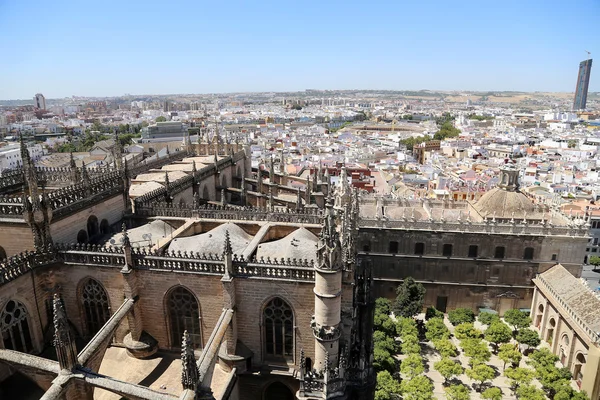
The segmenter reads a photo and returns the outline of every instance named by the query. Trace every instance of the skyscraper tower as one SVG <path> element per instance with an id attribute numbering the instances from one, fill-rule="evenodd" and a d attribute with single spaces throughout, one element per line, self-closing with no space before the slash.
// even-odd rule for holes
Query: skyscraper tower
<path id="1" fill-rule="evenodd" d="M 34 98 L 35 107 L 39 109 L 45 110 L 46 108 L 46 103 L 44 95 L 40 93 L 39 93 L 35 95 Z"/>
<path id="2" fill-rule="evenodd" d="M 587 59 L 589 60 L 582 61 L 579 66 L 579 71 L 577 81 L 573 106 L 573 110 L 584 110 L 586 107 L 587 96 L 591 70 L 592 64 L 592 59 Z"/>

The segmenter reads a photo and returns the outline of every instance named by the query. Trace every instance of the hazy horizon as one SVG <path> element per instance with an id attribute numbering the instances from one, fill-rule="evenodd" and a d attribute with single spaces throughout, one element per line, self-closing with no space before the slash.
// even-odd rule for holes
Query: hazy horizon
<path id="1" fill-rule="evenodd" d="M 357 87 L 369 87 L 375 90 L 418 91 L 425 87 L 436 87 L 438 91 L 500 91 L 574 93 L 579 62 L 600 53 L 600 31 L 594 28 L 600 17 L 600 3 L 596 0 L 575 0 L 567 5 L 556 0 L 506 1 L 487 4 L 473 0 L 450 2 L 439 0 L 403 3 L 387 0 L 371 2 L 343 1 L 288 3 L 264 1 L 254 4 L 236 1 L 205 3 L 187 0 L 171 3 L 134 0 L 127 2 L 109 0 L 99 3 L 33 0 L 29 2 L 0 2 L 0 35 L 7 40 L 0 42 L 0 49 L 5 56 L 0 65 L 0 100 L 27 99 L 40 92 L 50 99 L 70 97 L 115 97 L 130 93 L 151 93 L 157 95 L 192 93 L 294 92 L 310 88 L 338 88 L 330 90 L 353 90 Z M 592 66 L 589 92 L 600 92 L 600 73 Z"/>

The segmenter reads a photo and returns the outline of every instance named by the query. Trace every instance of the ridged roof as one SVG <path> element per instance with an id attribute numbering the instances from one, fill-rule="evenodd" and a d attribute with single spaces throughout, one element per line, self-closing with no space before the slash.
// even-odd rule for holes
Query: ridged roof
<path id="1" fill-rule="evenodd" d="M 597 311 L 600 310 L 600 301 L 582 281 L 574 276 L 566 269 L 562 265 L 558 264 L 548 270 L 539 274 L 554 291 L 569 307 L 573 312 L 595 332 L 600 332 L 600 313 Z"/>
<path id="2" fill-rule="evenodd" d="M 260 259 L 262 257 L 280 260 L 281 258 L 300 259 L 316 260 L 316 245 L 319 239 L 313 233 L 302 227 L 296 230 L 281 239 L 259 245 L 257 251 L 257 258 Z"/>
<path id="3" fill-rule="evenodd" d="M 240 255 L 252 239 L 252 235 L 247 234 L 242 228 L 235 224 L 231 223 L 225 223 L 215 228 L 208 232 L 188 237 L 184 237 L 173 239 L 170 244 L 168 250 L 185 252 L 183 251 L 211 254 L 222 254 L 224 250 L 225 238 L 225 231 L 229 232 L 232 250 L 234 254 Z"/>

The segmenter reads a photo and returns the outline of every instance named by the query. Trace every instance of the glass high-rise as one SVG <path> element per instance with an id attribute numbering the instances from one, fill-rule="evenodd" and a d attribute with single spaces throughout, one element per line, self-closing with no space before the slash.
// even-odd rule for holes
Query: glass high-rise
<path id="1" fill-rule="evenodd" d="M 592 63 L 592 59 L 588 59 L 580 63 L 578 76 L 577 81 L 573 106 L 573 110 L 582 110 L 586 108 L 586 105 L 588 90 L 590 75 Z"/>

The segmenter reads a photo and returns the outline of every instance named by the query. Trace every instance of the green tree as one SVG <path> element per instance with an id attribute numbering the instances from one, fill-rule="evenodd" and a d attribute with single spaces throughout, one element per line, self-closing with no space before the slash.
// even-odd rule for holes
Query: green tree
<path id="1" fill-rule="evenodd" d="M 381 331 L 375 331 L 373 335 L 373 339 L 375 348 L 379 348 L 387 351 L 392 354 L 396 353 L 398 349 L 398 346 L 394 338 L 387 335 Z"/>
<path id="2" fill-rule="evenodd" d="M 543 391 L 531 385 L 526 384 L 520 386 L 516 389 L 516 393 L 518 398 L 524 400 L 545 400 L 546 398 Z"/>
<path id="3" fill-rule="evenodd" d="M 497 387 L 490 387 L 485 390 L 481 393 L 481 397 L 484 399 L 489 400 L 502 400 L 503 395 L 501 389 Z"/>
<path id="4" fill-rule="evenodd" d="M 540 339 L 539 334 L 531 329 L 522 329 L 517 332 L 516 339 L 519 343 L 528 345 L 530 347 L 536 347 L 540 344 L 541 340 Z"/>
<path id="5" fill-rule="evenodd" d="M 577 145 L 577 140 L 571 139 L 572 140 L 568 140 L 568 148 L 575 148 Z"/>
<path id="6" fill-rule="evenodd" d="M 379 330 L 383 332 L 389 336 L 394 336 L 396 332 L 396 325 L 389 315 L 383 314 L 374 314 L 374 329 Z"/>
<path id="7" fill-rule="evenodd" d="M 420 354 L 421 350 L 417 336 L 410 335 L 402 338 L 402 342 L 401 347 L 402 353 L 406 355 L 409 354 Z"/>
<path id="8" fill-rule="evenodd" d="M 424 372 L 424 367 L 422 359 L 419 354 L 409 354 L 401 363 L 400 368 L 400 372 L 406 376 L 410 379 L 412 379 Z"/>
<path id="9" fill-rule="evenodd" d="M 401 384 L 402 394 L 403 400 L 433 400 L 433 385 L 431 381 L 427 377 L 423 375 L 419 375 L 411 379 L 403 380 Z"/>
<path id="10" fill-rule="evenodd" d="M 450 338 L 450 333 L 449 329 L 445 325 L 443 320 L 439 318 L 433 318 L 426 322 L 425 326 L 426 330 L 425 337 L 432 342 L 437 340 L 446 339 Z"/>
<path id="11" fill-rule="evenodd" d="M 482 334 L 479 330 L 474 327 L 473 323 L 464 322 L 456 326 L 454 334 L 459 340 L 466 339 L 474 339 L 481 338 Z"/>
<path id="12" fill-rule="evenodd" d="M 600 265 L 600 257 L 598 256 L 591 256 L 590 258 L 589 256 L 588 263 L 596 267 Z"/>
<path id="13" fill-rule="evenodd" d="M 505 368 L 507 363 L 511 363 L 514 366 L 518 366 L 519 363 L 522 357 L 521 353 L 514 345 L 509 343 L 506 343 L 499 346 L 498 356 L 503 362 L 503 371 Z"/>
<path id="14" fill-rule="evenodd" d="M 448 121 L 443 124 L 440 128 L 438 132 L 436 132 L 434 136 L 434 140 L 443 140 L 449 138 L 457 137 L 461 132 L 459 129 L 455 128 L 452 122 Z"/>
<path id="15" fill-rule="evenodd" d="M 449 380 L 458 375 L 462 374 L 464 371 L 463 367 L 457 362 L 448 358 L 443 358 L 434 364 L 434 369 L 440 373 L 444 379 L 444 384 L 447 384 Z"/>
<path id="16" fill-rule="evenodd" d="M 533 351 L 529 356 L 529 363 L 537 370 L 543 368 L 548 368 L 555 367 L 556 362 L 559 360 L 559 357 L 553 354 L 550 350 L 546 348 L 541 348 L 543 349 L 538 349 Z"/>
<path id="17" fill-rule="evenodd" d="M 573 389 L 568 385 L 561 387 L 556 393 L 553 398 L 555 400 L 590 400 L 585 391 L 580 392 Z"/>
<path id="18" fill-rule="evenodd" d="M 396 372 L 396 362 L 389 352 L 384 349 L 379 348 L 375 346 L 373 356 L 373 366 L 374 370 L 378 372 L 383 371 L 387 371 L 391 373 Z"/>
<path id="19" fill-rule="evenodd" d="M 444 389 L 446 397 L 446 399 L 451 400 L 470 400 L 470 390 L 466 386 L 462 384 L 457 385 L 452 385 Z"/>
<path id="20" fill-rule="evenodd" d="M 479 387 L 481 387 L 486 380 L 492 380 L 495 376 L 495 372 L 493 368 L 485 364 L 479 364 L 470 369 L 466 369 L 466 373 L 469 378 L 475 381 L 479 382 Z"/>
<path id="21" fill-rule="evenodd" d="M 490 325 L 494 322 L 499 321 L 500 319 L 497 314 L 488 312 L 483 312 L 479 314 L 477 318 L 480 323 L 486 325 Z"/>
<path id="22" fill-rule="evenodd" d="M 528 368 L 517 367 L 515 368 L 508 368 L 504 370 L 504 375 L 510 380 L 513 391 L 520 386 L 529 384 L 533 379 L 535 375 L 535 371 Z"/>
<path id="23" fill-rule="evenodd" d="M 395 314 L 404 317 L 412 317 L 422 311 L 425 292 L 423 285 L 414 281 L 413 277 L 407 277 L 397 289 L 397 296 L 394 308 Z"/>
<path id="24" fill-rule="evenodd" d="M 376 299 L 375 304 L 375 313 L 379 313 L 383 314 L 388 315 L 391 313 L 391 301 L 386 298 L 380 297 Z"/>
<path id="25" fill-rule="evenodd" d="M 455 357 L 458 353 L 456 346 L 448 339 L 441 339 L 433 342 L 436 349 L 440 354 L 443 357 Z"/>
<path id="26" fill-rule="evenodd" d="M 528 315 L 524 312 L 518 309 L 509 309 L 504 315 L 504 320 L 509 324 L 513 326 L 515 331 L 519 329 L 525 328 L 531 326 L 531 320 Z"/>
<path id="27" fill-rule="evenodd" d="M 471 309 L 463 308 L 458 308 L 449 312 L 448 313 L 448 318 L 451 324 L 455 326 L 464 323 L 473 323 L 475 320 L 475 315 Z"/>
<path id="28" fill-rule="evenodd" d="M 488 347 L 482 340 L 478 339 L 463 339 L 460 343 L 465 355 L 470 358 L 470 363 L 474 365 L 486 362 L 490 360 L 491 354 Z"/>
<path id="29" fill-rule="evenodd" d="M 166 117 L 162 116 L 160 116 L 156 118 L 155 121 L 156 122 L 165 122 L 167 121 Z"/>
<path id="30" fill-rule="evenodd" d="M 438 318 L 443 319 L 444 317 L 444 313 L 443 313 L 435 308 L 436 307 L 429 307 L 426 309 L 425 318 L 427 320 L 429 320 L 433 318 Z"/>
<path id="31" fill-rule="evenodd" d="M 395 330 L 398 336 L 402 337 L 411 336 L 418 336 L 418 331 L 415 320 L 411 318 L 405 317 L 397 317 L 395 326 Z"/>
<path id="32" fill-rule="evenodd" d="M 512 333 L 509 327 L 504 323 L 498 320 L 499 321 L 494 322 L 486 328 L 484 339 L 494 344 L 494 347 L 497 353 L 498 345 L 501 343 L 508 343 L 512 337 Z"/>
<path id="33" fill-rule="evenodd" d="M 399 399 L 401 391 L 401 386 L 399 382 L 387 371 L 381 371 L 377 373 L 377 379 L 375 396 L 375 400 L 390 400 Z"/>

